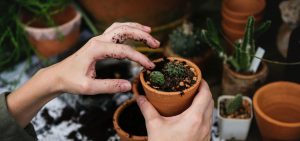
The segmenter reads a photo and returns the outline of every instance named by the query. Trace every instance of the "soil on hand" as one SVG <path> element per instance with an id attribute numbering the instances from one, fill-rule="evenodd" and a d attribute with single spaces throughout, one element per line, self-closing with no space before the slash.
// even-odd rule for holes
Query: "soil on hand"
<path id="1" fill-rule="evenodd" d="M 131 137 L 132 135 L 139 136 L 147 136 L 147 132 L 145 122 L 145 120 L 136 102 L 135 102 L 131 104 L 126 108 L 124 110 L 120 115 L 119 120 L 119 124 L 121 128 L 125 131 L 130 134 Z"/>
<path id="2" fill-rule="evenodd" d="M 232 99 L 224 99 L 224 100 L 220 102 L 220 115 L 225 118 L 243 119 L 247 119 L 251 117 L 251 105 L 247 100 L 243 99 L 243 102 L 241 107 L 235 112 L 231 114 L 227 114 L 226 111 L 226 104 Z"/>
<path id="3" fill-rule="evenodd" d="M 148 70 L 144 72 L 145 80 L 147 84 L 151 86 L 151 87 L 161 91 L 169 92 L 173 92 L 182 91 L 189 88 L 190 87 L 196 82 L 197 78 L 196 74 L 195 69 L 188 65 L 184 62 L 183 61 L 175 60 L 172 61 L 167 58 L 164 58 L 162 61 L 158 62 L 155 63 L 156 67 L 152 70 Z M 169 63 L 173 63 L 175 65 L 183 65 L 184 67 L 184 72 L 182 76 L 178 77 L 179 76 L 175 77 L 170 75 L 165 71 L 165 65 Z M 160 86 L 156 84 L 151 83 L 150 80 L 150 73 L 153 71 L 159 71 L 163 73 L 164 75 L 165 82 L 164 84 Z"/>

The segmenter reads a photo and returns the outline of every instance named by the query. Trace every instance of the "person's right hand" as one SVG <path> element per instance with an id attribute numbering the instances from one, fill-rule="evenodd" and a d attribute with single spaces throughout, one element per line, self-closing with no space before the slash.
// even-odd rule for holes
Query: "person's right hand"
<path id="1" fill-rule="evenodd" d="M 137 102 L 140 108 L 145 119 L 148 135 L 148 140 L 151 141 L 209 141 L 211 136 L 212 117 L 214 104 L 210 90 L 208 85 L 205 80 L 202 80 L 200 86 L 199 91 L 196 95 L 191 106 L 181 114 L 171 117 L 165 117 L 161 116 L 153 106 L 148 101 L 144 96 L 137 96 Z"/>

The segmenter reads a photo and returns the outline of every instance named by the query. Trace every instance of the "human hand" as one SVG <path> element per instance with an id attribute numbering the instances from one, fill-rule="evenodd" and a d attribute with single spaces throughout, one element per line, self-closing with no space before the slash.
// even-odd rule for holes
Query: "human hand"
<path id="1" fill-rule="evenodd" d="M 148 101 L 144 96 L 137 96 L 137 102 L 140 108 L 145 119 L 148 135 L 148 140 L 151 141 L 209 141 L 211 136 L 212 117 L 214 104 L 210 90 L 208 84 L 203 79 L 200 85 L 199 91 L 196 95 L 190 107 L 182 113 L 178 115 L 171 117 L 165 117 L 161 116 L 153 106 Z"/>
<path id="2" fill-rule="evenodd" d="M 148 69 L 154 68 L 154 64 L 144 55 L 136 51 L 127 45 L 121 44 L 127 39 L 131 39 L 144 42 L 148 45 L 153 48 L 159 47 L 160 43 L 149 34 L 151 32 L 151 28 L 137 23 L 114 23 L 101 35 L 93 38 L 86 43 L 81 49 L 61 62 L 45 69 L 48 71 L 57 78 L 55 90 L 56 91 L 66 92 L 78 94 L 86 94 L 113 93 L 129 91 L 131 88 L 131 84 L 129 81 L 120 79 L 94 79 L 96 75 L 95 70 L 95 65 L 97 61 L 107 58 L 125 59 L 126 58 L 137 62 L 143 66 Z"/>

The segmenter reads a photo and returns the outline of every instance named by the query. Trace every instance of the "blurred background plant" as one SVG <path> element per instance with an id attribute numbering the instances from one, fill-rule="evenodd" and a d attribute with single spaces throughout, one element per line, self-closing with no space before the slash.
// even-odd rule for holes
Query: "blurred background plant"
<path id="1" fill-rule="evenodd" d="M 253 16 L 249 16 L 246 26 L 245 31 L 244 37 L 242 39 L 238 39 L 234 44 L 233 53 L 232 55 L 227 53 L 225 49 L 221 44 L 221 40 L 220 39 L 219 34 L 213 22 L 209 19 L 207 21 L 207 29 L 203 29 L 201 32 L 201 39 L 210 46 L 216 51 L 219 57 L 223 59 L 223 63 L 227 63 L 231 65 L 235 71 L 240 72 L 249 72 L 251 62 L 255 56 L 256 49 L 254 36 L 258 37 L 263 33 L 270 27 L 271 23 L 271 21 L 267 21 L 263 23 L 255 30 L 254 28 L 255 20 Z"/>
<path id="2" fill-rule="evenodd" d="M 203 50 L 200 41 L 201 43 L 200 36 L 200 31 L 198 30 L 193 29 L 193 25 L 192 23 L 184 22 L 182 26 L 176 29 L 169 35 L 170 41 L 170 47 L 174 52 L 180 56 L 185 57 L 194 57 L 199 55 Z"/>

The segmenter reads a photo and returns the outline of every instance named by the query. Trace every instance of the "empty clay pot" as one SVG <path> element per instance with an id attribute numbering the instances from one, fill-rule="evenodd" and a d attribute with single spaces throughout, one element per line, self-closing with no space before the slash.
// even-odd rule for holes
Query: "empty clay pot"
<path id="1" fill-rule="evenodd" d="M 143 70 L 140 74 L 140 80 L 144 90 L 147 98 L 160 114 L 164 116 L 174 116 L 179 114 L 188 108 L 192 102 L 193 99 L 198 90 L 202 77 L 200 69 L 195 64 L 188 60 L 180 58 L 174 57 L 169 57 L 166 59 L 173 60 L 177 60 L 185 62 L 188 65 L 195 69 L 196 74 L 195 75 L 197 78 L 196 82 L 192 86 L 187 89 L 186 89 L 181 92 L 180 91 L 174 92 L 168 92 L 160 91 L 149 86 L 146 82 L 144 76 L 144 72 L 147 70 Z M 153 62 L 159 62 L 163 60 L 163 58 L 159 58 L 161 59 L 154 60 Z"/>
<path id="2" fill-rule="evenodd" d="M 24 15 L 25 19 L 24 17 L 23 23 L 24 21 L 25 31 L 27 32 L 29 41 L 36 49 L 39 54 L 40 55 L 47 58 L 50 57 L 57 55 L 65 51 L 74 45 L 77 41 L 79 37 L 80 32 L 81 16 L 79 12 L 72 6 L 68 6 L 66 9 L 52 17 L 54 21 L 58 24 L 60 24 L 56 27 L 47 27 L 39 21 L 34 22 L 28 25 L 26 25 L 26 21 L 30 21 L 30 17 L 28 20 L 29 15 Z M 64 38 L 60 39 L 59 40 L 60 33 L 63 37 Z"/>
<path id="3" fill-rule="evenodd" d="M 256 89 L 257 88 L 263 84 L 267 76 L 268 72 L 268 68 L 266 63 L 262 62 L 258 70 L 255 74 L 242 74 L 232 70 L 228 64 L 224 64 L 223 67 L 222 86 L 222 88 L 223 94 L 228 95 L 235 95 L 238 93 L 242 93 L 242 94 L 251 96 L 255 91 Z"/>
<path id="4" fill-rule="evenodd" d="M 131 105 L 136 103 L 136 101 L 135 99 L 131 99 L 126 101 L 119 107 L 118 108 L 115 112 L 113 118 L 113 124 L 116 131 L 121 140 L 122 141 L 147 141 L 147 136 L 140 136 L 129 133 L 125 131 L 120 123 L 121 118 L 120 115 L 124 113 L 121 113 L 126 110 L 127 107 Z M 127 121 L 130 122 L 136 122 L 134 121 Z M 141 112 L 140 114 L 142 114 Z M 125 120 L 124 118 L 123 120 Z M 145 124 L 144 122 L 143 124 Z"/>
<path id="5" fill-rule="evenodd" d="M 233 45 L 237 40 L 242 38 L 244 36 L 244 32 L 239 30 L 233 29 L 227 26 L 227 23 L 226 25 L 223 21 L 221 24 L 223 30 L 226 37 L 226 38 L 231 42 L 229 43 Z"/>
<path id="6" fill-rule="evenodd" d="M 254 96 L 253 101 L 255 115 L 260 132 L 264 140 L 270 140 L 275 141 L 273 140 L 292 141 L 300 141 L 300 84 L 290 82 L 280 81 L 278 82 L 274 82 L 266 85 L 257 90 Z"/>
<path id="7" fill-rule="evenodd" d="M 222 23 L 226 24 L 227 27 L 233 29 L 240 31 L 244 31 L 248 20 L 248 16 L 245 20 L 241 20 L 233 18 L 229 15 L 223 12 L 224 13 L 221 13 L 223 18 Z M 257 16 L 256 18 L 255 16 L 255 21 L 260 21 L 262 18 L 262 16 Z"/>
<path id="8" fill-rule="evenodd" d="M 224 33 L 229 40 L 230 42 L 234 42 L 238 39 L 243 37 L 243 33 L 249 16 L 253 16 L 256 20 L 256 24 L 260 22 L 260 21 L 263 17 L 263 11 L 265 7 L 266 3 L 265 0 L 224 0 L 222 4 L 221 14 L 222 16 L 222 26 Z"/>

